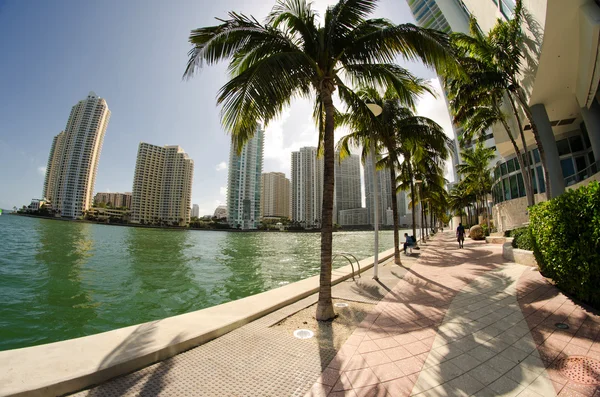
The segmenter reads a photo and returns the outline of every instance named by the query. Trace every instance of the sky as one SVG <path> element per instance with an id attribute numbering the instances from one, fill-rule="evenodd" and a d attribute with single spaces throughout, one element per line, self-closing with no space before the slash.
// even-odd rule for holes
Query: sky
<path id="1" fill-rule="evenodd" d="M 275 1 L 249 0 L 126 0 L 79 1 L 75 0 L 43 1 L 0 0 L 0 158 L 0 208 L 20 207 L 41 196 L 45 169 L 53 137 L 65 128 L 71 108 L 91 91 L 105 99 L 112 114 L 105 136 L 94 192 L 131 192 L 138 144 L 144 142 L 159 145 L 180 145 L 195 162 L 191 203 L 200 205 L 200 214 L 212 214 L 216 206 L 225 203 L 230 138 L 222 128 L 216 98 L 219 89 L 227 80 L 227 64 L 223 63 L 205 68 L 189 81 L 182 79 L 189 49 L 188 37 L 191 29 L 218 24 L 214 17 L 226 17 L 227 11 L 237 11 L 264 20 Z M 312 106 L 308 100 L 297 100 L 266 128 L 263 172 L 283 172 L 290 176 L 290 153 L 304 146 L 317 146 L 317 134 L 312 117 Z M 420 64 L 398 59 L 399 63 L 419 77 L 429 79 L 440 94 L 435 98 L 429 95 L 420 98 L 416 113 L 432 118 L 443 126 L 448 135 L 452 136 L 450 121 L 435 73 Z M 396 23 L 415 23 L 405 0 L 382 0 L 373 17 L 385 17 Z M 334 0 L 316 0 L 314 5 L 321 15 Z M 336 133 L 336 139 L 344 135 L 341 130 Z"/>

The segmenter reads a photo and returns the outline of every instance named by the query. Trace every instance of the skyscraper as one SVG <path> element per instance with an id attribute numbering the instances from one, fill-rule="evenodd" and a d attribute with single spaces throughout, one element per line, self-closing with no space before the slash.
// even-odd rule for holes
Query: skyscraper
<path id="1" fill-rule="evenodd" d="M 105 100 L 97 96 L 94 92 L 90 92 L 86 99 L 80 101 L 72 108 L 65 131 L 60 133 L 54 138 L 49 156 L 43 191 L 43 195 L 52 203 L 53 209 L 60 211 L 61 217 L 76 218 L 91 207 L 98 163 L 102 147 L 105 132 L 110 118 L 110 111 Z"/>
<path id="2" fill-rule="evenodd" d="M 199 205 L 197 204 L 193 204 L 191 215 L 191 217 L 194 217 L 199 218 L 200 216 L 199 209 Z"/>
<path id="3" fill-rule="evenodd" d="M 133 185 L 132 206 L 132 215 L 131 219 L 133 223 L 158 224 L 176 225 L 183 226 L 189 223 L 193 174 L 193 160 L 178 146 L 157 146 L 141 142 L 138 151 Z"/>
<path id="4" fill-rule="evenodd" d="M 339 223 L 338 220 L 339 211 L 350 209 L 354 209 L 361 208 L 362 204 L 362 194 L 360 172 L 360 156 L 355 154 L 351 155 L 339 162 L 339 152 L 336 153 L 335 168 L 334 212 L 334 222 Z"/>
<path id="5" fill-rule="evenodd" d="M 317 158 L 317 147 L 305 147 L 291 154 L 292 213 L 292 220 L 300 222 L 302 226 L 309 227 L 317 226 L 321 222 L 323 193 L 323 184 L 324 162 L 323 158 Z"/>
<path id="6" fill-rule="evenodd" d="M 276 172 L 262 173 L 261 214 L 262 217 L 290 217 L 290 180 L 286 178 L 284 173 Z"/>
<path id="7" fill-rule="evenodd" d="M 378 211 L 379 224 L 386 225 L 393 225 L 393 218 L 387 216 L 387 210 L 392 208 L 392 198 L 393 190 L 389 171 L 386 167 L 385 169 L 376 171 L 377 175 L 378 203 L 379 204 Z M 373 196 L 373 169 L 370 155 L 365 162 L 365 181 L 366 203 L 369 219 L 369 224 L 374 225 Z M 395 193 L 397 197 L 398 215 L 400 217 L 406 215 L 406 192 Z"/>
<path id="8" fill-rule="evenodd" d="M 261 179 L 263 162 L 264 140 L 264 131 L 260 125 L 257 125 L 254 136 L 246 142 L 238 156 L 235 145 L 231 144 L 230 151 L 228 173 L 228 183 L 227 202 L 228 222 L 232 228 L 240 228 L 244 230 L 257 228 L 260 220 L 261 200 Z"/>

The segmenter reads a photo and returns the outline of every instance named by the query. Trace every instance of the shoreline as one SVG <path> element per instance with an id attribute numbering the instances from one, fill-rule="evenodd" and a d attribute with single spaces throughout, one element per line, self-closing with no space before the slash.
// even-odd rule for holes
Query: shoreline
<path id="1" fill-rule="evenodd" d="M 19 216 L 31 218 L 43 219 L 78 223 L 104 225 L 107 226 L 115 226 L 141 228 L 166 230 L 189 231 L 209 231 L 224 232 L 247 233 L 320 233 L 322 229 L 298 230 L 283 230 L 283 231 L 274 229 L 270 230 L 253 229 L 251 230 L 243 230 L 231 228 L 225 228 L 221 229 L 215 228 L 197 228 L 173 226 L 161 226 L 145 225 L 128 223 L 124 224 L 118 223 L 112 223 L 98 222 L 86 220 L 69 219 L 60 217 L 50 217 L 12 212 L 5 215 Z M 334 233 L 339 232 L 356 232 L 373 231 L 373 228 L 364 227 L 358 227 L 354 228 L 340 228 L 337 230 L 333 230 Z M 383 227 L 381 225 L 379 231 L 394 231 L 393 227 Z M 399 230 L 407 230 L 412 228 L 410 225 L 405 227 L 403 226 L 399 227 Z"/>

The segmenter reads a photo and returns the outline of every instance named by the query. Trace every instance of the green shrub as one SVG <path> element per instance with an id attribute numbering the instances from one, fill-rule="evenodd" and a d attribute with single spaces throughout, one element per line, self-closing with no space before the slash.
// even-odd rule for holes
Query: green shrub
<path id="1" fill-rule="evenodd" d="M 538 204 L 530 209 L 530 226 L 535 257 L 543 274 L 555 281 L 558 287 L 580 299 L 600 308 L 600 183 L 593 182 L 576 190 L 569 191 L 550 201 Z"/>
<path id="2" fill-rule="evenodd" d="M 512 230 L 510 234 L 513 238 L 512 247 L 525 250 L 533 251 L 533 246 L 531 237 L 531 233 L 529 227 L 523 227 Z"/>

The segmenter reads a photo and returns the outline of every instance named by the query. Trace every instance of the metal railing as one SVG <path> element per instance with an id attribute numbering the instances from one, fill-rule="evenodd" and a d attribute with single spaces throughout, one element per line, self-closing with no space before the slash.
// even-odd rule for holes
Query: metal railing
<path id="1" fill-rule="evenodd" d="M 352 260 L 348 257 L 352 257 L 356 262 L 358 270 L 358 276 L 360 279 L 361 275 L 360 264 L 357 258 L 353 255 L 345 252 L 335 253 L 332 259 L 332 263 L 338 256 L 343 257 L 350 263 L 352 270 L 352 278 L 354 282 L 355 280 L 355 272 Z"/>
<path id="2" fill-rule="evenodd" d="M 581 171 L 564 179 L 565 187 L 567 187 L 585 180 L 595 174 L 600 170 L 600 161 L 597 161 Z"/>

